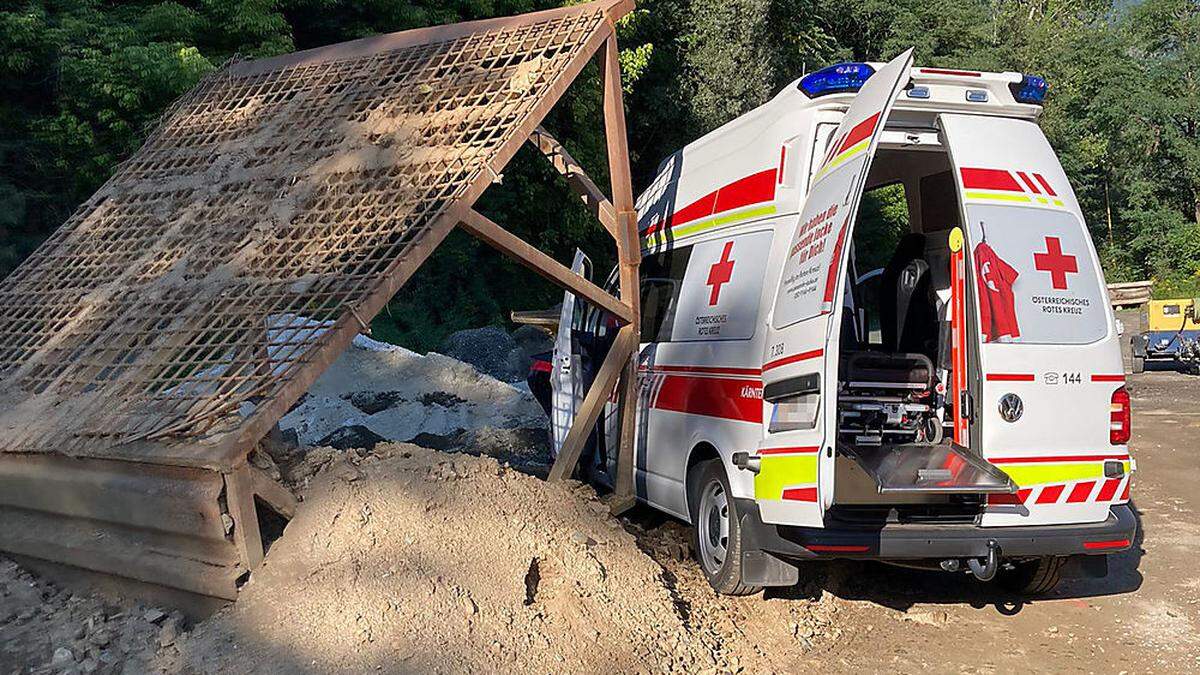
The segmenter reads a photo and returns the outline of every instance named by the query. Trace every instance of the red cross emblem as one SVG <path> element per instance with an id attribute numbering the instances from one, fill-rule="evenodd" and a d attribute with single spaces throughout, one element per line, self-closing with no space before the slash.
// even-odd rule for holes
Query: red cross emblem
<path id="1" fill-rule="evenodd" d="M 729 259 L 732 249 L 733 241 L 725 242 L 720 261 L 711 266 L 706 285 L 712 286 L 709 301 L 710 306 L 714 306 L 718 303 L 721 286 L 731 280 L 733 268 L 735 261 Z"/>
<path id="2" fill-rule="evenodd" d="M 1059 238 L 1046 236 L 1045 240 L 1047 251 L 1043 253 L 1034 253 L 1035 268 L 1040 271 L 1050 272 L 1053 289 L 1064 290 L 1068 288 L 1067 273 L 1078 273 L 1077 260 L 1075 256 L 1065 255 L 1062 250 Z"/>

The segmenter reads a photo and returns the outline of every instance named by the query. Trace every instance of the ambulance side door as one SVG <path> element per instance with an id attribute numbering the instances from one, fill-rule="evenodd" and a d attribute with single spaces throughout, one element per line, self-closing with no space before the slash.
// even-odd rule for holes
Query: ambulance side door
<path id="1" fill-rule="evenodd" d="M 878 139 L 899 89 L 908 81 L 912 53 L 909 49 L 870 77 L 852 102 L 811 178 L 809 191 L 789 242 L 781 253 L 783 259 L 762 366 L 765 432 L 758 454 L 759 462 L 754 491 L 764 522 L 822 526 L 825 507 L 832 503 L 834 454 L 836 441 L 837 348 L 847 263 L 854 221 Z"/>

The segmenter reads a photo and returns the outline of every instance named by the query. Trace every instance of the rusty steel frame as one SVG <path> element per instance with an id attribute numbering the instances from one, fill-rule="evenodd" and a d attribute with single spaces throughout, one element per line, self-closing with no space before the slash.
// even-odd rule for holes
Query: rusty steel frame
<path id="1" fill-rule="evenodd" d="M 407 281 L 458 224 L 611 314 L 623 324 L 621 346 L 610 357 L 620 374 L 590 398 L 606 400 L 619 380 L 622 411 L 633 411 L 638 333 L 638 243 L 626 142 L 615 23 L 633 8 L 633 0 L 601 0 L 526 15 L 406 31 L 263 60 L 234 62 L 212 73 L 170 109 L 139 150 L 0 286 L 0 485 L 24 487 L 0 492 L 0 549 L 227 599 L 236 595 L 236 580 L 261 561 L 264 551 L 255 511 L 263 505 L 287 518 L 295 512 L 289 493 L 248 464 L 248 456 L 282 417 Z M 540 149 L 614 238 L 621 270 L 619 299 L 611 296 L 472 210 L 474 204 L 526 141 Z M 539 126 L 588 63 L 599 57 L 612 199 L 606 197 L 564 148 Z M 632 501 L 632 413 L 622 420 L 618 508 Z M 55 522 L 79 528 L 74 546 L 52 542 Z M 90 525 L 113 534 L 110 544 L 82 535 Z M 70 488 L 66 494 L 38 490 L 53 484 Z"/>

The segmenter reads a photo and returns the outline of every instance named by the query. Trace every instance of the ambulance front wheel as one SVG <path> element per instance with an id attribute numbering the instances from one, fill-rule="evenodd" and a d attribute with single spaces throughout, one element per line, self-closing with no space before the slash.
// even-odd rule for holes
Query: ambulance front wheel
<path id="1" fill-rule="evenodd" d="M 714 459 L 695 464 L 688 473 L 688 501 L 692 524 L 693 549 L 701 568 L 710 584 L 718 593 L 739 596 L 755 594 L 762 588 L 742 583 L 742 545 L 739 513 L 731 492 L 724 468 L 720 460 Z"/>
<path id="2" fill-rule="evenodd" d="M 995 581 L 1005 589 L 1022 595 L 1035 596 L 1048 593 L 1056 587 L 1061 580 L 1063 568 L 1068 560 L 1064 556 L 1044 556 L 1031 560 L 1017 561 L 998 570 Z"/>

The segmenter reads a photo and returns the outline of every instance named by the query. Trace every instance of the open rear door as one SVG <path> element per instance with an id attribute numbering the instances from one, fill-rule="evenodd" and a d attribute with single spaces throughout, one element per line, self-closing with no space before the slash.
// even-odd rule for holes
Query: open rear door
<path id="1" fill-rule="evenodd" d="M 943 113 L 938 120 L 950 155 L 962 203 L 966 240 L 966 284 L 975 301 L 968 308 L 968 345 L 978 357 L 968 370 L 971 401 L 970 448 L 1009 475 L 1019 488 L 1014 498 L 988 506 L 983 525 L 1102 522 L 1128 485 L 1129 459 L 1127 444 L 1112 440 L 1113 410 L 1125 380 L 1113 320 L 1097 256 L 1077 201 L 1054 152 L 1035 121 Z"/>
<path id="2" fill-rule="evenodd" d="M 759 454 L 759 471 L 755 480 L 755 493 L 764 521 L 820 526 L 833 494 L 833 437 L 836 433 L 837 350 L 825 347 L 837 343 L 845 261 L 857 209 L 879 136 L 899 89 L 907 82 L 913 53 L 908 49 L 869 78 L 851 104 L 812 178 L 810 189 L 787 250 L 773 312 L 763 367 L 765 418 L 770 420 Z"/>
<path id="3" fill-rule="evenodd" d="M 556 457 L 564 442 L 585 394 L 581 373 L 581 362 L 578 350 L 574 348 L 574 336 L 582 312 L 576 311 L 577 300 L 575 295 L 566 290 L 563 296 L 559 325 L 554 347 L 552 369 L 550 376 L 551 390 L 551 424 L 552 456 Z M 585 254 L 577 248 L 571 269 L 574 273 L 586 278 L 590 276 L 591 262 Z"/>

